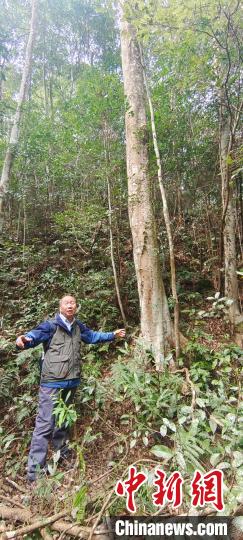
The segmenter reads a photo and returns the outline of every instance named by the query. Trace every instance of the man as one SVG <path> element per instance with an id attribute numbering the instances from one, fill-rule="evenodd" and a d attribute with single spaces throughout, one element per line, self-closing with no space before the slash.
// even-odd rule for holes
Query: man
<path id="1" fill-rule="evenodd" d="M 19 336 L 16 341 L 17 347 L 21 349 L 31 348 L 43 343 L 44 351 L 39 396 L 39 407 L 29 453 L 27 478 L 31 482 L 35 481 L 38 470 L 45 467 L 48 446 L 48 442 L 51 437 L 55 450 L 60 450 L 61 456 L 67 455 L 67 446 L 68 432 L 63 425 L 60 429 L 55 426 L 55 419 L 53 413 L 54 399 L 57 394 L 61 389 L 63 400 L 70 391 L 69 403 L 73 399 L 76 387 L 80 384 L 81 342 L 92 344 L 99 343 L 125 337 L 125 329 L 120 329 L 106 333 L 92 331 L 76 318 L 77 306 L 75 297 L 67 295 L 60 299 L 60 311 L 53 320 L 43 322 L 34 329 L 24 335 Z"/>

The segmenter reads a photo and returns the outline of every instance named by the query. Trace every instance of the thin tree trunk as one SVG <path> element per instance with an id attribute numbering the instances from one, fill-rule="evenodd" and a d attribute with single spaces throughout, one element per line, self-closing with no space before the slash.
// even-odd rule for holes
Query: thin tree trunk
<path id="1" fill-rule="evenodd" d="M 114 279 L 116 292 L 118 303 L 123 321 L 123 322 L 126 327 L 127 323 L 121 298 L 120 291 L 119 283 L 117 273 L 115 261 L 114 250 L 113 236 L 112 223 L 112 216 L 111 195 L 110 182 L 108 170 L 108 165 L 110 161 L 110 158 L 108 142 L 108 130 L 105 122 L 104 129 L 104 145 L 106 161 L 106 165 L 107 169 L 106 174 L 107 185 L 108 203 L 109 212 L 108 212 L 110 243 L 111 260 L 112 266 Z"/>
<path id="2" fill-rule="evenodd" d="M 223 235 L 224 261 L 225 283 L 225 295 L 233 302 L 229 308 L 229 317 L 233 330 L 236 323 L 236 318 L 240 315 L 238 303 L 238 282 L 237 278 L 236 243 L 235 239 L 236 227 L 235 202 L 234 189 L 230 182 L 230 174 L 228 160 L 232 145 L 232 134 L 229 114 L 226 110 L 225 99 L 221 92 L 221 111 L 220 134 L 220 167 L 222 186 L 222 209 L 223 207 L 221 235 Z"/>
<path id="3" fill-rule="evenodd" d="M 212 257 L 214 256 L 214 252 L 212 238 L 212 226 L 210 216 L 208 210 L 209 206 L 210 208 L 210 204 L 206 197 L 206 210 L 207 222 L 207 226 L 204 227 L 207 229 L 208 229 L 208 246 L 209 250 L 211 253 Z"/>
<path id="4" fill-rule="evenodd" d="M 18 218 L 17 225 L 17 232 L 16 239 L 18 243 L 19 240 L 19 236 L 20 226 L 21 210 L 21 205 L 19 204 Z"/>
<path id="5" fill-rule="evenodd" d="M 45 37 L 44 39 L 44 43 L 43 62 L 43 83 L 44 95 L 45 113 L 48 118 L 49 115 L 49 111 L 48 96 L 47 83 L 46 70 L 46 66 L 45 47 Z"/>
<path id="6" fill-rule="evenodd" d="M 3 202 L 4 196 L 8 190 L 11 169 L 13 162 L 19 138 L 19 127 L 22 111 L 23 104 L 26 98 L 27 94 L 31 65 L 33 48 L 36 26 L 38 0 L 32 0 L 32 12 L 30 26 L 30 31 L 25 54 L 25 61 L 20 88 L 17 106 L 10 135 L 10 138 L 4 161 L 0 183 L 0 233 L 3 228 Z"/>
<path id="7" fill-rule="evenodd" d="M 0 103 L 2 102 L 3 98 L 3 90 L 4 72 L 4 59 L 0 68 Z M 0 115 L 0 127 L 2 130 L 3 124 L 3 110 L 1 106 Z"/>
<path id="8" fill-rule="evenodd" d="M 145 344 L 154 354 L 157 370 L 164 369 L 165 359 L 171 347 L 173 332 L 161 271 L 154 213 L 151 192 L 151 186 L 148 169 L 147 127 L 145 103 L 145 93 L 142 68 L 140 60 L 140 53 L 135 31 L 133 27 L 123 16 L 121 22 L 121 40 L 122 62 L 124 81 L 124 88 L 126 99 L 126 112 L 125 116 L 126 132 L 126 144 L 128 187 L 128 203 L 129 217 L 133 241 L 133 252 L 138 288 L 141 317 L 141 333 Z"/>
<path id="9" fill-rule="evenodd" d="M 73 69 L 73 65 L 71 65 L 70 72 L 70 99 L 72 99 L 74 88 L 74 82 Z"/>
<path id="10" fill-rule="evenodd" d="M 108 212 L 109 220 L 110 245 L 111 259 L 114 279 L 117 298 L 120 310 L 124 325 L 126 326 L 127 322 L 121 298 L 119 285 L 116 268 L 114 253 L 113 237 L 112 226 L 112 216 L 111 197 L 110 182 L 108 174 L 107 175 L 107 186 L 108 198 L 109 214 Z"/>
<path id="11" fill-rule="evenodd" d="M 26 215 L 26 203 L 25 194 L 24 192 L 23 203 L 23 236 L 22 253 L 22 263 L 24 267 L 25 261 L 25 257 L 26 239 L 26 226 L 27 222 Z"/>
<path id="12" fill-rule="evenodd" d="M 239 177 L 239 183 L 238 181 L 239 189 L 239 197 L 240 215 L 240 224 L 241 235 L 243 235 L 243 195 L 242 191 L 243 181 L 243 176 L 242 172 L 240 172 Z"/>
<path id="13" fill-rule="evenodd" d="M 49 76 L 49 94 L 50 104 L 51 118 L 53 119 L 54 114 L 53 99 L 53 78 L 52 71 Z"/>
<path id="14" fill-rule="evenodd" d="M 174 301 L 174 332 L 175 340 L 176 358 L 178 358 L 180 354 L 180 342 L 179 319 L 179 304 L 176 286 L 176 271 L 173 239 L 167 199 L 162 174 L 162 169 L 156 130 L 153 107 L 143 61 L 143 57 L 141 47 L 140 48 L 140 58 L 143 71 L 144 83 L 147 95 L 149 105 L 154 149 L 156 155 L 158 178 L 161 195 L 163 206 L 163 212 L 166 228 L 169 246 L 171 277 L 171 282 L 172 294 Z"/>

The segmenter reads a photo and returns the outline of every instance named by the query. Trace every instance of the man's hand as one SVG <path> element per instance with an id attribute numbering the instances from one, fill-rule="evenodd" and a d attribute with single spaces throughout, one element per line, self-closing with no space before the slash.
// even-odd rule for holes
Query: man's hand
<path id="1" fill-rule="evenodd" d="M 120 338 L 124 338 L 126 336 L 126 332 L 125 329 L 118 329 L 114 331 L 115 337 L 115 339 Z"/>
<path id="2" fill-rule="evenodd" d="M 23 349 L 25 345 L 25 343 L 33 341 L 32 338 L 30 338 L 24 335 L 22 335 L 18 337 L 16 341 L 16 344 L 18 347 Z"/>

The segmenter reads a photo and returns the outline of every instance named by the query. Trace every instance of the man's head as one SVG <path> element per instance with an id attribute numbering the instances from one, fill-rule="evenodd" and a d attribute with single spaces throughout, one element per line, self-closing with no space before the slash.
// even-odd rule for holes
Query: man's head
<path id="1" fill-rule="evenodd" d="M 70 295 L 64 295 L 60 300 L 59 306 L 60 310 L 60 314 L 61 312 L 68 320 L 72 321 L 74 316 L 75 315 L 77 310 L 76 298 Z"/>

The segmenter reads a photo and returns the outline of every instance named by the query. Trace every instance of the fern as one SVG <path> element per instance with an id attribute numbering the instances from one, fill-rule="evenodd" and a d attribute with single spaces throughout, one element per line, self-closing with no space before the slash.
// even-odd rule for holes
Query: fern
<path id="1" fill-rule="evenodd" d="M 0 400 L 4 400 L 10 396 L 11 396 L 11 391 L 14 385 L 17 378 L 17 373 L 14 371 L 7 370 L 5 371 L 2 367 L 0 370 Z"/>
<path id="2" fill-rule="evenodd" d="M 194 425 L 191 430 L 187 430 L 182 427 L 179 428 L 173 438 L 175 442 L 176 447 L 176 451 L 175 458 L 178 466 L 180 467 L 183 462 L 184 464 L 184 469 L 187 472 L 191 472 L 195 470 L 195 468 L 204 471 L 204 467 L 202 463 L 202 458 L 205 454 L 205 449 L 202 448 L 200 440 L 194 431 Z"/>

